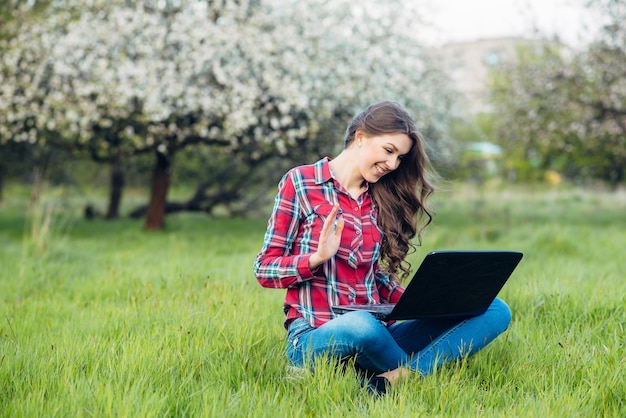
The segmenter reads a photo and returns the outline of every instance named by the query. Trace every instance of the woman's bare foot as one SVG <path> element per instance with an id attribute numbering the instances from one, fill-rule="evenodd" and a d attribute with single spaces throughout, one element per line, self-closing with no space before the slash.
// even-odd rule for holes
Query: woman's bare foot
<path id="1" fill-rule="evenodd" d="M 406 368 L 399 367 L 399 368 L 386 372 L 382 373 L 377 376 L 382 377 L 387 379 L 392 386 L 399 381 L 403 380 L 408 376 L 411 371 Z"/>

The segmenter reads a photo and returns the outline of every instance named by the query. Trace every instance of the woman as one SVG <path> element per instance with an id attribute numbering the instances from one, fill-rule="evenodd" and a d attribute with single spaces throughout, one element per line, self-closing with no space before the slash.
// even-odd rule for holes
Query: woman
<path id="1" fill-rule="evenodd" d="M 512 315 L 506 304 L 497 298 L 485 314 L 464 320 L 417 320 L 383 323 L 367 312 L 352 312 L 337 316 L 331 306 L 343 304 L 395 303 L 404 291 L 399 282 L 409 274 L 410 266 L 405 257 L 414 246 L 412 239 L 420 240 L 422 230 L 431 222 L 433 214 L 425 202 L 434 190 L 426 175 L 429 165 L 422 138 L 408 113 L 398 103 L 386 101 L 369 106 L 354 118 L 345 134 L 345 148 L 335 159 L 325 158 L 314 164 L 292 168 L 281 180 L 262 248 L 255 261 L 254 268 L 257 279 L 263 287 L 288 289 L 284 306 L 288 359 L 295 366 L 312 365 L 317 358 L 327 356 L 342 360 L 353 359 L 356 365 L 369 379 L 368 388 L 378 393 L 384 393 L 387 387 L 412 371 L 426 376 L 442 364 L 477 352 L 508 327 Z"/>

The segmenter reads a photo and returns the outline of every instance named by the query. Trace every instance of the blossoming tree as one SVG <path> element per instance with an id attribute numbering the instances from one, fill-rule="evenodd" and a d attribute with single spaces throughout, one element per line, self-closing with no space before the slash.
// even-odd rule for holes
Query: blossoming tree
<path id="1" fill-rule="evenodd" d="M 114 2 L 85 1 L 84 7 L 73 10 L 56 9 L 44 23 L 27 28 L 8 44 L 7 52 L 0 60 L 0 140 L 36 142 L 46 141 L 89 152 L 94 158 L 110 161 L 115 167 L 123 157 L 149 152 L 155 156 L 150 202 L 146 214 L 146 229 L 162 228 L 171 165 L 178 150 L 199 144 L 212 145 L 245 157 L 249 164 L 279 155 L 295 155 L 312 141 L 329 144 L 338 140 L 328 135 L 328 126 L 340 126 L 359 108 L 378 99 L 395 99 L 413 111 L 428 137 L 436 141 L 445 128 L 449 98 L 440 75 L 428 63 L 416 37 L 418 20 L 408 1 L 393 0 L 381 5 L 372 0 L 356 3 L 348 1 L 242 0 L 202 1 L 198 0 Z"/>

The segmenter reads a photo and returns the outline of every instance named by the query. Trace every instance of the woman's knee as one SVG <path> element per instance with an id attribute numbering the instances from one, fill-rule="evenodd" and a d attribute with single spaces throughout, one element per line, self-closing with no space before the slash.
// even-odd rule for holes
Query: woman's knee
<path id="1" fill-rule="evenodd" d="M 489 314 L 490 320 L 493 325 L 497 329 L 499 333 L 505 331 L 509 326 L 512 319 L 512 314 L 510 309 L 508 305 L 500 298 L 496 298 L 492 303 L 485 314 Z"/>
<path id="2" fill-rule="evenodd" d="M 363 344 L 375 344 L 381 340 L 381 333 L 386 330 L 385 326 L 378 321 L 373 315 L 367 312 L 355 311 L 344 314 L 335 320 L 326 325 L 333 323 L 333 333 L 342 335 L 343 337 L 355 342 L 359 342 Z"/>

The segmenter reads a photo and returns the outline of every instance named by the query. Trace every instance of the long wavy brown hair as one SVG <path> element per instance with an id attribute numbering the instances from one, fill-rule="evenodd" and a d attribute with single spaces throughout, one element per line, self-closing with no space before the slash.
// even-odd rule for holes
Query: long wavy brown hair
<path id="1" fill-rule="evenodd" d="M 434 173 L 424 146 L 424 139 L 416 128 L 413 120 L 406 110 L 396 102 L 384 101 L 369 106 L 356 116 L 348 127 L 344 139 L 346 148 L 352 143 L 358 129 L 368 137 L 385 134 L 404 133 L 412 140 L 412 146 L 408 154 L 403 157 L 398 168 L 382 177 L 378 182 L 370 184 L 370 192 L 378 212 L 378 224 L 384 235 L 381 247 L 381 265 L 390 275 L 401 280 L 409 276 L 411 264 L 406 260 L 407 254 L 421 244 L 421 236 L 424 229 L 432 221 L 434 213 L 426 204 L 427 199 L 435 190 L 428 177 Z M 417 245 L 412 241 L 417 235 Z"/>

